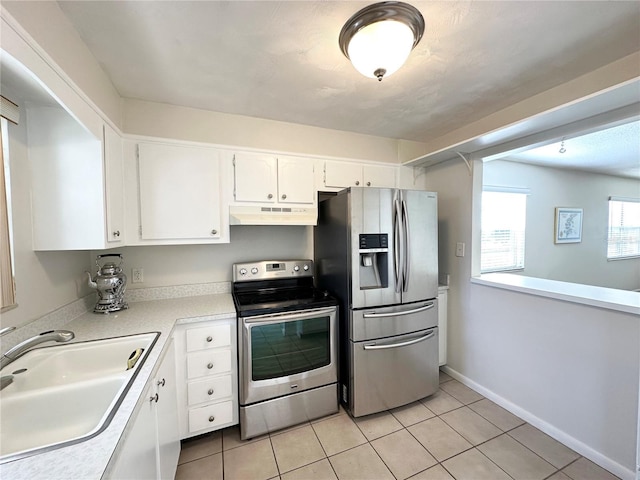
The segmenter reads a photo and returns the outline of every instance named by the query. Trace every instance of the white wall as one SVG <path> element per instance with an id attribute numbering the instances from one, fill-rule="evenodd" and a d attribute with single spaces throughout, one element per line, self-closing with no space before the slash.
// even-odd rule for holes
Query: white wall
<path id="1" fill-rule="evenodd" d="M 583 454 L 630 479 L 635 467 L 640 350 L 640 323 L 634 315 L 550 299 L 471 283 L 471 251 L 463 258 L 455 257 L 455 242 L 460 241 L 471 244 L 471 227 L 480 228 L 472 220 L 472 180 L 462 161 L 453 161 L 432 167 L 427 171 L 429 188 L 439 192 L 440 270 L 451 274 L 448 325 L 448 367 L 483 389 L 496 400 L 503 399 L 503 403 Z M 482 168 L 482 163 L 475 163 L 474 168 Z"/>
<path id="2" fill-rule="evenodd" d="M 88 252 L 33 252 L 32 242 L 30 166 L 27 147 L 27 117 L 23 110 L 19 126 L 9 124 L 9 142 L 14 244 L 16 292 L 18 307 L 0 315 L 0 327 L 22 326 L 56 309 L 90 293 L 90 289 L 84 284 L 83 273 L 90 265 Z"/>
<path id="3" fill-rule="evenodd" d="M 327 156 L 393 163 L 398 163 L 398 141 L 394 139 L 379 137 L 250 117 L 130 99 L 124 101 L 124 131 L 129 134 L 170 138 L 181 140 L 278 151 L 312 155 Z"/>
<path id="4" fill-rule="evenodd" d="M 17 21 L 27 34 L 37 42 L 43 52 L 64 72 L 64 76 L 77 85 L 86 95 L 86 99 L 91 101 L 117 126 L 121 126 L 122 108 L 122 102 L 118 93 L 107 76 L 64 14 L 56 2 L 48 1 L 3 1 L 2 5 Z"/>
<path id="5" fill-rule="evenodd" d="M 640 258 L 611 261 L 607 261 L 608 198 L 612 196 L 635 197 L 640 196 L 640 180 L 584 172 L 572 171 L 499 160 L 485 163 L 483 169 L 484 185 L 521 187 L 531 189 L 527 201 L 527 223 L 525 245 L 525 270 L 519 273 L 529 276 L 629 290 L 640 289 Z M 555 244 L 553 239 L 555 207 L 569 207 L 584 208 L 582 243 Z"/>
<path id="6" fill-rule="evenodd" d="M 107 251 L 111 253 L 123 253 L 125 272 L 129 278 L 128 289 L 216 282 L 228 282 L 232 280 L 231 264 L 256 260 L 300 258 L 313 258 L 312 240 L 313 238 L 312 227 L 296 226 L 232 226 L 231 231 L 231 243 L 212 245 L 181 245 L 126 247 Z M 131 271 L 134 267 L 144 269 L 144 283 L 131 284 Z M 98 254 L 107 252 L 92 252 L 93 257 Z"/>

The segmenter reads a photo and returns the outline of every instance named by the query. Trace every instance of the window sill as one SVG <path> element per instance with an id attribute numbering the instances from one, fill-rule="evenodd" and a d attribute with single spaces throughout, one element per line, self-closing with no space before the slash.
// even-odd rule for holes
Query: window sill
<path id="1" fill-rule="evenodd" d="M 640 316 L 640 292 L 620 290 L 609 288 L 572 283 L 503 273 L 491 273 L 471 278 L 471 283 L 509 290 L 591 306 L 628 313 Z"/>
<path id="2" fill-rule="evenodd" d="M 607 257 L 607 261 L 618 261 L 625 260 L 636 259 L 640 258 L 640 255 L 631 255 L 629 256 L 611 257 Z"/>

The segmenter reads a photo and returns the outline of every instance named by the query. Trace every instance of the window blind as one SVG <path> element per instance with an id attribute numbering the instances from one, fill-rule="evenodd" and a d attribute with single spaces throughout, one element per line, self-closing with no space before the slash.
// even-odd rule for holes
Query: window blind
<path id="1" fill-rule="evenodd" d="M 481 273 L 524 269 L 526 213 L 526 193 L 520 193 L 493 191 L 483 191 L 482 197 L 481 220 Z"/>
<path id="2" fill-rule="evenodd" d="M 610 197 L 609 204 L 609 214 L 608 231 L 607 254 L 607 259 L 616 259 L 640 256 L 640 199 L 625 198 L 617 197 Z"/>

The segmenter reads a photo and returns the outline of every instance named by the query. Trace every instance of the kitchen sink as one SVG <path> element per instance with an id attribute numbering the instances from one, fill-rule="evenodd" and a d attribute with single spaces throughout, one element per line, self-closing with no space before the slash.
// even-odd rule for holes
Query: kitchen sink
<path id="1" fill-rule="evenodd" d="M 35 349 L 28 352 L 4 368 L 0 375 L 13 375 L 13 382 L 0 391 L 0 463 L 36 453 L 40 451 L 83 441 L 98 434 L 107 427 L 158 337 L 158 332 L 149 333 Z M 132 353 L 143 349 L 138 358 Z"/>

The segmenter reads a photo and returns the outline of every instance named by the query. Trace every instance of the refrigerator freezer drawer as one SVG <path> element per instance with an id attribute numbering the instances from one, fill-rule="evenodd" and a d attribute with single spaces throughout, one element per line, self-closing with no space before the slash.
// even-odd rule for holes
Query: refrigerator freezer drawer
<path id="1" fill-rule="evenodd" d="M 351 393 L 349 406 L 353 416 L 358 417 L 405 405 L 431 395 L 437 391 L 439 384 L 438 361 L 438 328 L 381 340 L 351 343 L 352 377 Z"/>
<path id="2" fill-rule="evenodd" d="M 349 335 L 351 341 L 355 342 L 382 338 L 411 333 L 435 327 L 438 325 L 438 310 L 437 299 L 424 301 L 390 307 L 371 308 L 352 311 Z"/>

